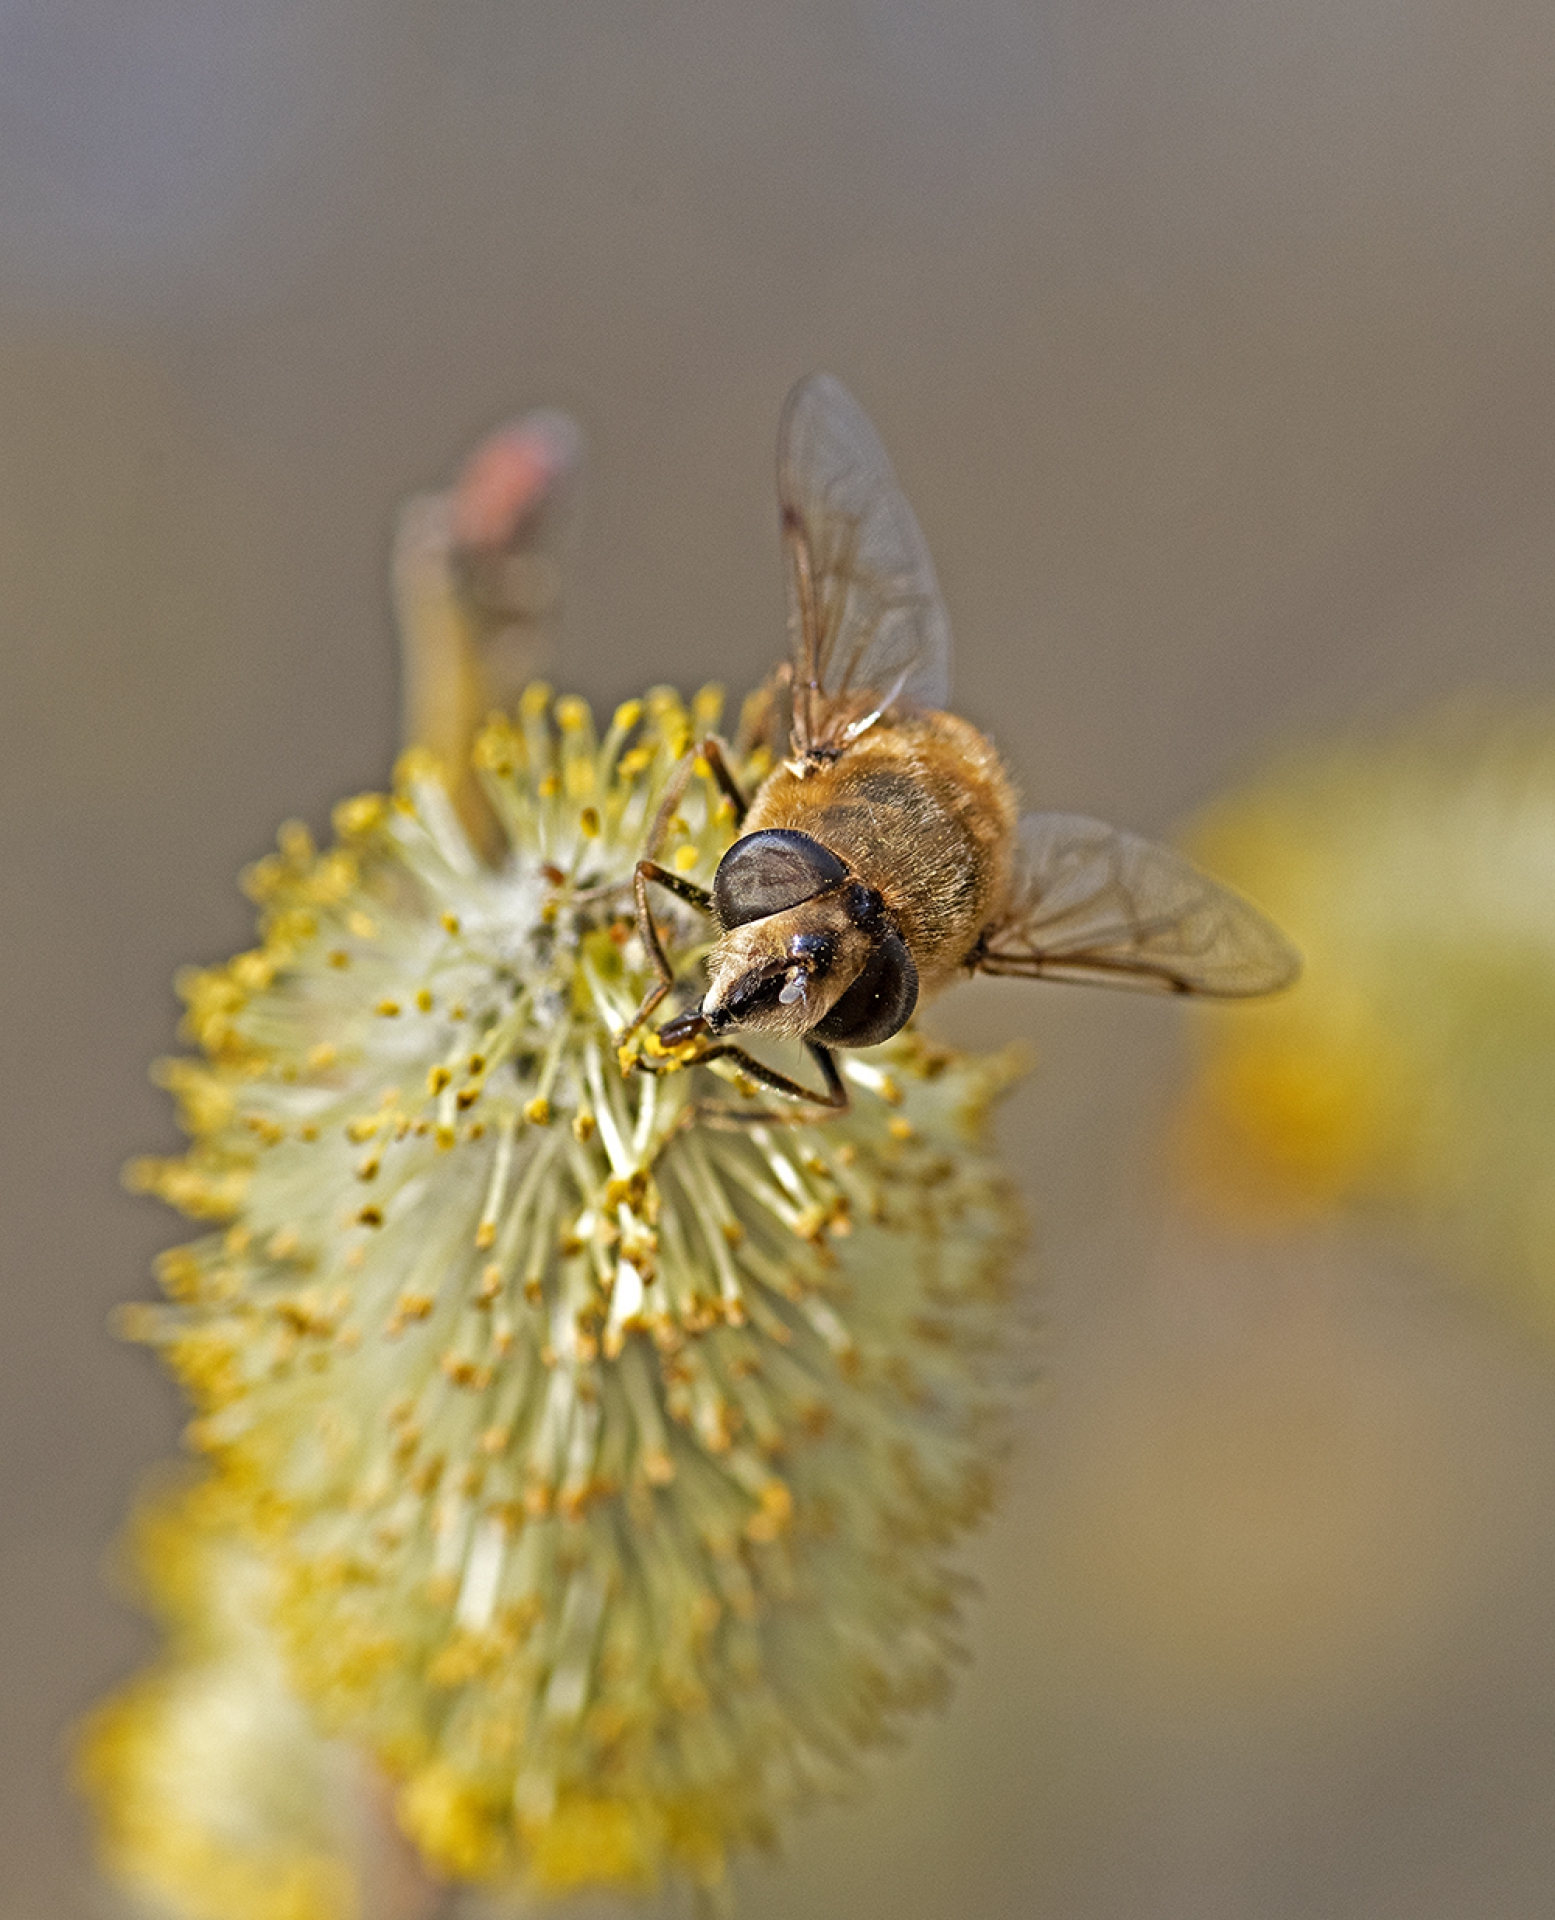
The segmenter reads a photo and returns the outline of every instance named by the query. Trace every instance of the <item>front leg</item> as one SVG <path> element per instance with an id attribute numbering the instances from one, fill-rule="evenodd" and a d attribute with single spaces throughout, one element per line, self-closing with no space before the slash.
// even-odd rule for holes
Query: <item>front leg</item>
<path id="1" fill-rule="evenodd" d="M 719 1042 L 706 1049 L 691 1064 L 701 1065 L 719 1058 L 731 1059 L 756 1083 L 787 1098 L 834 1113 L 846 1112 L 850 1105 L 850 1097 L 829 1050 L 818 1043 L 806 1040 L 805 1045 L 820 1068 L 827 1090 L 823 1096 L 764 1063 L 736 1044 Z M 738 1110 L 720 1109 L 754 1121 L 770 1120 L 772 1115 L 764 1113 L 745 1115 Z"/>
<path id="2" fill-rule="evenodd" d="M 700 1066 L 721 1058 L 731 1060 L 755 1083 L 785 1098 L 829 1115 L 848 1112 L 851 1103 L 849 1092 L 836 1066 L 831 1050 L 808 1038 L 803 1042 L 819 1068 L 826 1088 L 821 1094 L 754 1057 L 744 1048 L 732 1042 L 715 1042 L 684 1063 L 689 1066 Z M 737 1121 L 746 1124 L 802 1124 L 805 1116 L 789 1113 L 777 1114 L 765 1109 L 749 1110 L 718 1102 L 696 1102 L 696 1107 L 704 1116 Z M 671 1044 L 685 1044 L 707 1034 L 706 1022 L 698 1012 L 681 1015 L 660 1030 L 660 1037 L 669 1034 Z M 659 1071 L 649 1060 L 639 1062 L 645 1071 Z"/>
<path id="3" fill-rule="evenodd" d="M 749 801 L 729 768 L 721 741 L 709 734 L 691 751 L 684 755 L 667 784 L 643 845 L 644 856 L 649 859 L 660 851 L 699 759 L 703 762 L 718 788 L 732 806 L 736 830 L 742 825 L 749 807 Z"/>
<path id="4" fill-rule="evenodd" d="M 736 831 L 742 828 L 750 802 L 727 764 L 722 743 L 714 736 L 708 735 L 701 744 L 697 752 L 707 765 L 715 782 L 732 807 Z"/>
<path id="5" fill-rule="evenodd" d="M 651 988 L 631 1021 L 618 1038 L 618 1044 L 623 1044 L 645 1022 L 674 985 L 674 973 L 666 954 L 648 902 L 647 885 L 652 881 L 662 886 L 704 913 L 711 915 L 713 911 L 712 895 L 704 888 L 651 860 L 640 860 L 634 869 L 633 882 L 637 929 L 657 976 L 656 984 Z"/>

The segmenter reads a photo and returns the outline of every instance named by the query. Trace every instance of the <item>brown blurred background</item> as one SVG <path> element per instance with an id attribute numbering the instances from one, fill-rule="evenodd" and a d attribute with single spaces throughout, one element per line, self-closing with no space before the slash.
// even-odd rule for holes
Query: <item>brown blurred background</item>
<path id="1" fill-rule="evenodd" d="M 0 1335 L 0 1917 L 16 1920 L 103 1912 L 62 1777 L 62 1727 L 151 1644 L 99 1581 L 103 1549 L 143 1467 L 176 1444 L 175 1396 L 104 1324 L 177 1227 L 116 1185 L 125 1158 L 175 1141 L 145 1064 L 172 1043 L 174 966 L 243 945 L 250 917 L 234 879 L 289 814 L 322 826 L 334 797 L 383 780 L 395 743 L 386 557 L 397 502 L 448 477 L 475 436 L 522 405 L 565 405 L 590 437 L 560 681 L 606 703 L 656 680 L 753 682 L 781 642 L 770 451 L 779 399 L 796 374 L 828 366 L 871 408 L 930 539 L 959 636 L 958 702 L 998 734 L 1031 798 L 1159 832 L 1274 743 L 1465 686 L 1551 690 L 1555 572 L 1555 19 L 1539 0 L 786 0 L 546 6 L 531 0 L 8 0 L 0 10 L 0 827 L 5 849 L 4 1335 Z M 1041 1070 L 1009 1106 L 1006 1136 L 1038 1227 L 1029 1272 L 1047 1322 L 1046 1365 L 1002 1513 L 980 1543 L 974 1662 L 951 1712 L 884 1767 L 869 1801 L 796 1824 L 784 1862 L 742 1875 L 749 1919 L 1543 1920 L 1555 1894 L 1555 1360 L 1383 1244 L 1212 1245 L 1169 1214 L 1157 1146 L 1183 1034 L 1173 1007 L 994 983 L 964 990 L 933 1022 L 962 1042 L 1029 1037 Z"/>

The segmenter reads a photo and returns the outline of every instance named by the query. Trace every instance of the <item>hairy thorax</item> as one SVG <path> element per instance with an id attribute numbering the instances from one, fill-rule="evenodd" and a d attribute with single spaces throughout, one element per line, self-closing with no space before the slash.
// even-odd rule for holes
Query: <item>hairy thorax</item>
<path id="1" fill-rule="evenodd" d="M 928 995 L 953 981 L 990 921 L 996 918 L 1008 899 L 1017 821 L 1016 799 L 994 747 L 974 726 L 948 712 L 923 711 L 879 722 L 836 759 L 781 763 L 762 785 L 742 826 L 745 833 L 785 827 L 807 833 L 841 858 L 861 880 L 879 891 L 918 965 L 921 993 Z"/>

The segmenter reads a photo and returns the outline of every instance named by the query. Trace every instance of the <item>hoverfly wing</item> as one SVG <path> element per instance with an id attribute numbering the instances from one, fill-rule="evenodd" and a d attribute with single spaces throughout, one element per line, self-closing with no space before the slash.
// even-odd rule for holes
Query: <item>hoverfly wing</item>
<path id="1" fill-rule="evenodd" d="M 1056 978 L 1219 997 L 1249 997 L 1274 991 L 1294 981 L 1301 967 L 1298 953 L 1260 911 L 1168 848 L 1083 816 L 1039 813 L 1025 816 L 1021 824 L 1021 866 L 1009 915 L 984 938 L 975 965 L 988 973 Z"/>
<path id="2" fill-rule="evenodd" d="M 942 709 L 949 699 L 950 633 L 928 549 L 877 436 L 861 407 L 834 377 L 817 373 L 800 382 L 787 397 L 779 432 L 778 486 L 787 573 L 792 661 L 790 686 L 792 747 L 797 754 L 846 745 L 897 699 Z"/>

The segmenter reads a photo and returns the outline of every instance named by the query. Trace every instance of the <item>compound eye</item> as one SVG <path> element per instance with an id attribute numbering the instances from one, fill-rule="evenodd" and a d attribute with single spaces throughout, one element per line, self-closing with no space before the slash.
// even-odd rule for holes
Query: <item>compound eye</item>
<path id="1" fill-rule="evenodd" d="M 848 878 L 848 869 L 838 857 L 808 835 L 793 830 L 768 829 L 741 838 L 725 853 L 713 881 L 714 906 L 720 925 L 727 930 L 791 908 L 841 884 Z"/>
<path id="2" fill-rule="evenodd" d="M 919 988 L 917 969 L 910 951 L 895 929 L 884 932 L 857 978 L 813 1031 L 811 1037 L 832 1046 L 859 1047 L 875 1045 L 899 1031 L 911 1016 L 917 1003 Z"/>

